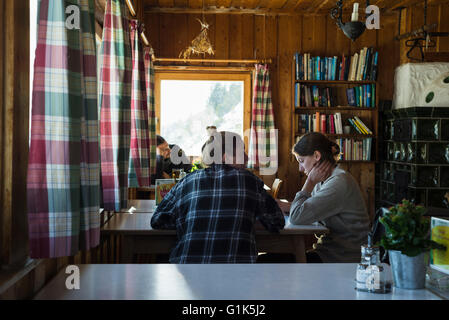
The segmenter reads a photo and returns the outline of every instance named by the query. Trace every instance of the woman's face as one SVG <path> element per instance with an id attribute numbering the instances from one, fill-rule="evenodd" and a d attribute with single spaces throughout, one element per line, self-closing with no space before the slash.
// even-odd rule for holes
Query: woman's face
<path id="1" fill-rule="evenodd" d="M 306 156 L 301 156 L 297 154 L 294 154 L 299 164 L 299 172 L 304 172 L 307 176 L 319 160 L 320 156 L 321 155 L 317 156 L 316 151 L 314 155 Z"/>

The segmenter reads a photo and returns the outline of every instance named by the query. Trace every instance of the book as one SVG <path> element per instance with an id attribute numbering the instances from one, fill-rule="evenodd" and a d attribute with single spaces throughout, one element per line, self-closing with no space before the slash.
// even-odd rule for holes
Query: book
<path id="1" fill-rule="evenodd" d="M 362 126 L 365 131 L 366 129 L 367 134 L 373 134 L 373 133 L 364 123 L 358 116 L 354 116 L 354 119 Z"/>
<path id="2" fill-rule="evenodd" d="M 160 205 L 159 204 L 168 192 L 175 186 L 176 182 L 174 179 L 156 179 L 155 182 L 155 199 L 156 205 Z"/>
<path id="3" fill-rule="evenodd" d="M 358 53 L 355 53 L 353 57 L 352 66 L 352 68 L 350 78 L 349 80 L 351 81 L 355 81 L 356 80 L 355 77 L 357 72 L 358 62 Z"/>
<path id="4" fill-rule="evenodd" d="M 335 128 L 334 115 L 332 114 L 329 116 L 330 120 L 330 134 L 335 134 Z"/>
<path id="5" fill-rule="evenodd" d="M 314 116 L 314 132 L 320 132 L 320 112 L 316 112 Z"/>
<path id="6" fill-rule="evenodd" d="M 363 70 L 363 73 L 362 80 L 366 80 L 367 78 L 367 69 L 369 68 L 369 64 L 370 58 L 371 47 L 368 47 L 366 51 L 365 62 Z"/>
<path id="7" fill-rule="evenodd" d="M 352 57 L 348 56 L 346 57 L 345 58 L 346 61 L 345 64 L 344 76 L 343 80 L 348 80 L 350 67 L 351 59 L 351 58 Z"/>
<path id="8" fill-rule="evenodd" d="M 319 107 L 319 94 L 318 87 L 316 86 L 312 86 L 313 102 L 313 106 L 318 107 Z"/>
<path id="9" fill-rule="evenodd" d="M 334 115 L 335 124 L 335 128 L 336 134 L 343 134 L 342 123 L 341 114 L 340 112 L 336 112 Z"/>
<path id="10" fill-rule="evenodd" d="M 349 122 L 356 131 L 357 133 L 362 134 L 363 134 L 352 119 L 350 117 L 348 120 Z"/>
<path id="11" fill-rule="evenodd" d="M 311 107 L 312 105 L 312 98 L 310 90 L 310 87 L 306 86 L 304 86 L 305 90 L 305 99 L 306 107 Z"/>
<path id="12" fill-rule="evenodd" d="M 357 70 L 356 80 L 360 81 L 361 80 L 362 80 L 364 64 L 365 62 L 366 50 L 367 48 L 365 47 L 361 49 L 359 57 L 358 72 Z"/>
<path id="13" fill-rule="evenodd" d="M 359 124 L 355 118 L 351 120 L 354 122 L 354 123 L 358 128 L 361 134 L 368 134 L 368 131 L 367 131 L 363 128 L 361 124 Z"/>
<path id="14" fill-rule="evenodd" d="M 371 80 L 376 81 L 377 79 L 377 73 L 378 57 L 378 52 L 376 51 L 374 55 L 373 67 L 372 69 L 371 76 Z"/>
<path id="15" fill-rule="evenodd" d="M 355 95 L 354 88 L 348 88 L 347 90 L 346 88 L 347 101 L 349 106 L 356 106 Z"/>
<path id="16" fill-rule="evenodd" d="M 354 92 L 355 102 L 354 106 L 360 107 L 360 87 L 356 86 L 358 87 L 354 87 Z"/>
<path id="17" fill-rule="evenodd" d="M 327 129 L 326 122 L 326 116 L 327 115 L 323 114 L 321 115 L 321 119 L 320 132 L 325 134 Z"/>

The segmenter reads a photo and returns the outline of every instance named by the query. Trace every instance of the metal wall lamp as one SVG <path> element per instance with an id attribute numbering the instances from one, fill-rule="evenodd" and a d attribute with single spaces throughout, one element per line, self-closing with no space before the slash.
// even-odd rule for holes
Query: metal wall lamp
<path id="1" fill-rule="evenodd" d="M 365 31 L 366 27 L 365 23 L 361 21 L 358 21 L 358 9 L 359 3 L 354 3 L 352 15 L 350 21 L 343 23 L 342 18 L 342 10 L 343 2 L 342 0 L 338 0 L 335 7 L 331 9 L 331 14 L 330 12 L 331 17 L 337 21 L 336 23 L 338 27 L 342 30 L 345 35 L 353 41 L 355 41 Z M 369 0 L 367 0 L 367 8 L 369 5 Z"/>

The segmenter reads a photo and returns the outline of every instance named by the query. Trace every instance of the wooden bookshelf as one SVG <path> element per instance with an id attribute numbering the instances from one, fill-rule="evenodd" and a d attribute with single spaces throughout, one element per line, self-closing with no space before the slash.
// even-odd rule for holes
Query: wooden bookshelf
<path id="1" fill-rule="evenodd" d="M 295 79 L 295 61 L 293 57 L 292 62 L 292 113 L 292 145 L 296 142 L 296 138 L 304 133 L 298 132 L 298 126 L 297 121 L 298 115 L 305 114 L 312 114 L 316 112 L 327 115 L 339 112 L 342 116 L 342 126 L 351 125 L 351 134 L 335 134 L 323 133 L 330 138 L 337 139 L 343 138 L 359 140 L 367 138 L 373 138 L 372 142 L 371 159 L 367 161 L 363 160 L 345 160 L 346 163 L 376 163 L 378 159 L 378 87 L 376 81 L 368 80 L 349 81 L 341 80 L 299 80 Z M 295 83 L 315 85 L 322 87 L 328 87 L 334 90 L 337 106 L 328 107 L 322 106 L 315 107 L 299 106 L 295 106 Z M 358 86 L 364 84 L 370 84 L 376 86 L 375 90 L 374 107 L 360 107 L 347 105 L 346 89 L 352 87 Z M 355 115 L 359 117 L 374 134 L 359 134 L 347 120 Z"/>
<path id="2" fill-rule="evenodd" d="M 341 80 L 293 80 L 297 83 L 314 84 L 323 84 L 323 82 L 325 82 L 329 84 L 348 84 L 352 85 L 363 84 L 376 84 L 376 81 L 366 80 L 351 81 Z"/>
<path id="3" fill-rule="evenodd" d="M 292 85 L 291 112 L 292 116 L 291 145 L 294 145 L 297 137 L 305 133 L 298 132 L 297 119 L 301 114 L 307 114 L 311 115 L 317 112 L 328 115 L 333 114 L 337 112 L 341 113 L 342 123 L 342 127 L 349 125 L 348 118 L 353 118 L 354 115 L 359 117 L 374 134 L 360 134 L 351 126 L 351 134 L 334 134 L 326 133 L 324 134 L 332 140 L 341 139 L 352 139 L 360 141 L 366 138 L 372 138 L 371 160 L 339 160 L 338 163 L 341 168 L 351 173 L 358 183 L 365 199 L 370 216 L 373 217 L 375 209 L 374 205 L 375 201 L 375 168 L 378 161 L 379 154 L 378 149 L 378 113 L 379 91 L 378 82 L 369 80 L 365 81 L 322 80 L 295 80 L 295 60 L 292 58 Z M 317 107 L 295 106 L 295 86 L 297 83 L 306 85 L 332 88 L 336 106 L 330 107 L 321 106 Z M 349 106 L 347 101 L 346 90 L 348 88 L 367 84 L 375 86 L 374 107 L 363 107 Z M 300 174 L 300 180 L 303 184 L 306 178 L 304 174 Z M 296 161 L 293 155 L 291 161 Z"/>

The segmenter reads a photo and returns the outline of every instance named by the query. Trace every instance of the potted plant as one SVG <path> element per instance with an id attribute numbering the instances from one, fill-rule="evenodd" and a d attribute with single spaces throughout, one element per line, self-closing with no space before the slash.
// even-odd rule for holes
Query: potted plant
<path id="1" fill-rule="evenodd" d="M 392 269 L 394 285 L 399 288 L 412 289 L 417 289 L 424 288 L 425 284 L 425 273 L 430 249 L 445 249 L 445 247 L 431 240 L 430 239 L 430 221 L 423 216 L 426 210 L 422 205 L 417 205 L 405 199 L 401 203 L 389 208 L 389 211 L 385 213 L 379 220 L 383 225 L 385 229 L 385 233 L 381 239 L 381 246 L 388 251 L 390 263 Z"/>

